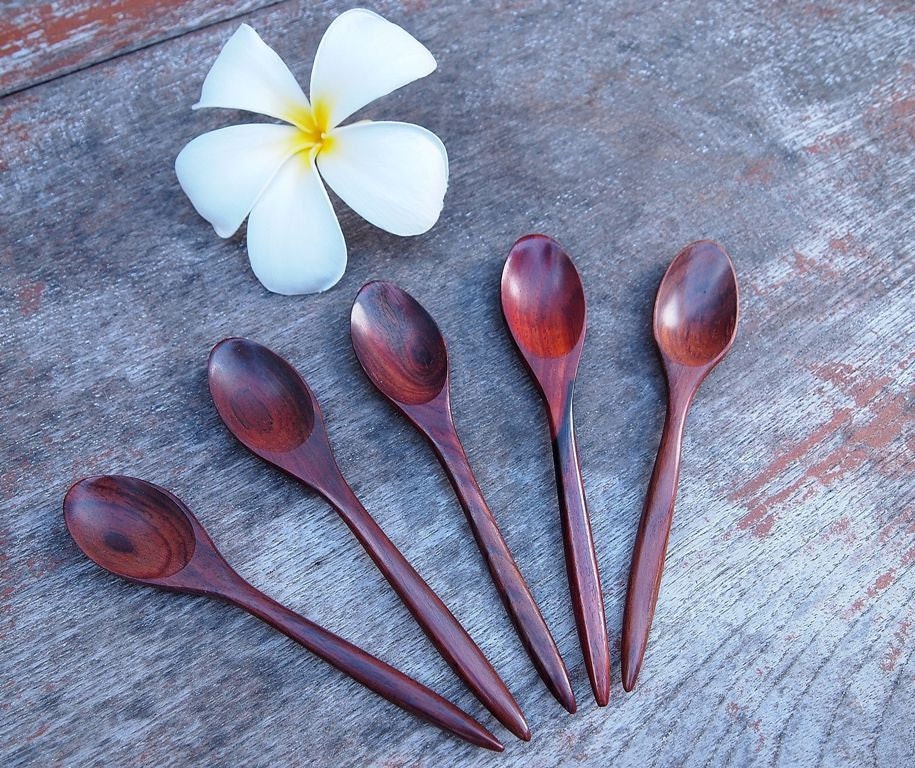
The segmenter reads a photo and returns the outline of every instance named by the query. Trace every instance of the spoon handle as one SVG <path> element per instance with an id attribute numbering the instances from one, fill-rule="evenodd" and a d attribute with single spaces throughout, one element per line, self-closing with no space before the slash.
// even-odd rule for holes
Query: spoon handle
<path id="1" fill-rule="evenodd" d="M 432 443 L 442 462 L 466 515 L 479 548 L 484 557 L 494 583 L 530 658 L 549 689 L 559 702 L 572 714 L 576 711 L 575 699 L 567 671 L 555 642 L 479 488 L 464 450 L 453 429 L 450 434 L 439 438 L 432 438 Z"/>
<path id="2" fill-rule="evenodd" d="M 640 670 L 657 601 L 674 510 L 679 474 L 682 436 L 690 398 L 679 396 L 674 389 L 669 398 L 665 423 L 633 550 L 624 615 L 621 653 L 623 687 L 628 692 L 634 688 Z"/>
<path id="3" fill-rule="evenodd" d="M 485 728 L 441 696 L 354 645 L 297 614 L 257 590 L 239 577 L 239 581 L 227 596 L 229 600 L 297 642 L 322 659 L 389 701 L 431 723 L 466 740 L 474 745 L 502 752 L 502 744 Z"/>
<path id="4" fill-rule="evenodd" d="M 341 476 L 336 483 L 333 492 L 325 491 L 326 498 L 336 508 L 367 552 L 443 657 L 474 694 L 501 723 L 520 739 L 529 740 L 530 732 L 522 711 L 503 681 L 463 627 L 436 594 L 415 570 L 364 508 Z"/>
<path id="5" fill-rule="evenodd" d="M 599 706 L 606 706 L 609 700 L 610 688 L 610 653 L 600 578 L 576 444 L 572 411 L 572 394 L 574 382 L 570 381 L 563 407 L 553 428 L 553 451 L 557 477 L 567 573 L 577 627 L 585 663 L 596 701 Z"/>

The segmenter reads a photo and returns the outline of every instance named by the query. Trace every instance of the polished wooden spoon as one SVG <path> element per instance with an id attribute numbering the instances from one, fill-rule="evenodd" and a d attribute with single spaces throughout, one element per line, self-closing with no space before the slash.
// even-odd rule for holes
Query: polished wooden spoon
<path id="1" fill-rule="evenodd" d="M 662 359 L 668 385 L 668 403 L 665 424 L 634 547 L 624 616 L 622 640 L 622 676 L 624 689 L 629 692 L 634 688 L 641 666 L 656 605 L 673 514 L 679 474 L 681 443 L 688 409 L 700 384 L 731 348 L 736 334 L 739 310 L 738 285 L 733 265 L 727 253 L 715 242 L 699 241 L 689 245 L 677 255 L 667 270 L 659 287 L 654 310 L 653 331 Z"/>
<path id="2" fill-rule="evenodd" d="M 520 353 L 540 389 L 548 411 L 558 485 L 567 572 L 578 631 L 586 666 L 596 701 L 601 706 L 608 704 L 610 688 L 610 656 L 601 585 L 575 440 L 572 411 L 573 390 L 586 330 L 586 306 L 581 280 L 570 258 L 558 243 L 544 235 L 530 235 L 517 240 L 504 266 L 501 283 L 502 308 L 509 330 Z"/>
<path id="3" fill-rule="evenodd" d="M 413 297 L 392 283 L 377 281 L 366 284 L 357 295 L 351 311 L 351 335 L 355 353 L 368 377 L 384 396 L 393 403 L 430 442 L 452 483 L 501 598 L 530 657 L 548 688 L 569 712 L 575 712 L 576 705 L 568 674 L 552 636 L 479 488 L 454 425 L 450 402 L 450 370 L 445 340 L 433 319 Z"/>
<path id="4" fill-rule="evenodd" d="M 63 502 L 66 527 L 81 550 L 98 565 L 121 578 L 174 591 L 220 598 L 237 606 L 269 624 L 343 672 L 396 705 L 476 745 L 502 752 L 503 746 L 484 727 L 436 693 L 350 643 L 284 607 L 250 585 L 230 567 L 194 515 L 178 498 L 159 486 L 131 477 L 109 475 L 86 478 L 71 486 Z"/>
<path id="5" fill-rule="evenodd" d="M 282 470 L 323 496 L 338 512 L 444 658 L 490 712 L 520 739 L 528 740 L 531 735 L 520 707 L 485 656 L 450 611 L 400 552 L 358 500 L 338 468 L 328 438 L 320 406 L 305 381 L 289 363 L 271 350 L 250 340 L 233 338 L 220 341 L 210 353 L 208 372 L 210 390 L 219 415 L 236 438 L 259 457 Z"/>

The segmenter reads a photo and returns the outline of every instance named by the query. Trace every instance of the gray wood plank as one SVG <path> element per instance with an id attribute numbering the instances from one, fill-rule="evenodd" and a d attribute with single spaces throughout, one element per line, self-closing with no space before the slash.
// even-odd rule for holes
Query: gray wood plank
<path id="1" fill-rule="evenodd" d="M 234 0 L 230 2 L 213 3 L 202 0 L 112 0 L 108 3 L 89 0 L 68 0 L 52 3 L 23 2 L 19 0 L 4 0 L 0 5 L 0 95 L 4 95 L 180 35 L 207 25 L 234 18 L 248 12 L 276 4 L 283 0 Z"/>
<path id="2" fill-rule="evenodd" d="M 377 4 L 429 46 L 440 62 L 437 73 L 364 110 L 365 117 L 411 120 L 437 131 L 450 151 L 452 179 L 442 220 L 427 236 L 403 240 L 380 232 L 340 208 L 350 252 L 350 269 L 336 289 L 316 297 L 284 298 L 263 292 L 247 267 L 243 236 L 221 242 L 191 208 L 173 177 L 173 157 L 188 139 L 237 116 L 190 111 L 209 63 L 236 24 L 218 24 L 0 100 L 4 137 L 0 158 L 0 376 L 4 451 L 0 482 L 0 763 L 15 766 L 157 765 L 898 766 L 915 760 L 913 643 L 915 559 L 913 256 L 915 21 L 907 4 L 852 1 L 832 4 L 626 3 Z M 625 696 L 615 674 L 611 705 L 600 711 L 591 701 L 567 596 L 549 444 L 541 407 L 502 327 L 497 294 L 502 262 L 514 238 L 528 231 L 547 231 L 568 246 L 583 274 L 591 319 L 577 393 L 579 439 L 612 636 L 618 639 L 629 556 L 663 418 L 663 379 L 648 328 L 654 291 L 668 261 L 688 240 L 713 236 L 730 249 L 741 279 L 743 320 L 734 352 L 705 384 L 690 416 L 677 512 L 657 615 L 639 687 Z M 122 584 L 81 557 L 63 528 L 60 505 L 67 486 L 82 475 L 127 472 L 168 486 L 195 510 L 231 563 L 254 584 L 446 695 L 506 738 L 503 756 L 475 751 L 389 706 L 259 623 L 225 606 Z M 301 369 L 320 398 L 342 469 L 365 504 L 467 627 L 515 692 L 535 733 L 530 745 L 511 740 L 464 690 L 327 505 L 247 455 L 222 428 L 207 394 L 204 361 L 213 342 L 230 334 L 250 336 L 282 352 Z M 364 380 L 350 348 L 346 326 L 352 296 L 368 278 L 395 279 L 432 311 L 451 345 L 455 416 L 482 487 L 570 667 L 580 707 L 567 716 L 540 683 L 498 602 L 454 496 L 430 451 Z M 322 30 L 343 4 L 287 3 L 250 18 L 304 82 Z"/>

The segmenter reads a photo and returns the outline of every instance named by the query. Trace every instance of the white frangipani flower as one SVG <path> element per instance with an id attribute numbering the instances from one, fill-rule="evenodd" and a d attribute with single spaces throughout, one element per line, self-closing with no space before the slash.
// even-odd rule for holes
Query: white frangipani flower
<path id="1" fill-rule="evenodd" d="M 349 207 L 374 225 L 397 235 L 418 235 L 430 229 L 439 218 L 448 178 L 448 159 L 443 143 L 430 131 L 409 123 L 364 121 L 340 127 L 341 121 L 372 101 L 434 71 L 437 65 L 431 53 L 405 30 L 370 11 L 355 8 L 340 15 L 330 24 L 318 47 L 312 70 L 310 103 L 284 62 L 248 25 L 242 25 L 223 47 L 205 80 L 197 108 L 217 107 L 250 111 L 282 120 L 287 124 L 240 124 L 206 133 L 191 141 L 178 155 L 175 166 L 179 181 L 195 208 L 223 238 L 231 236 L 248 216 L 247 243 L 252 270 L 267 289 L 282 294 L 312 293 L 328 289 L 340 279 L 346 268 L 346 245 L 321 177 Z"/>

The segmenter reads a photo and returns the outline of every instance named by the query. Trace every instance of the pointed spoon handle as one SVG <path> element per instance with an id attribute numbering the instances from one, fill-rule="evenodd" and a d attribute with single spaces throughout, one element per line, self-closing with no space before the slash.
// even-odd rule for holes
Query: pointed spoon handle
<path id="1" fill-rule="evenodd" d="M 576 712 L 576 703 L 568 674 L 555 642 L 477 484 L 465 452 L 453 428 L 442 438 L 427 434 L 440 458 L 464 510 L 479 548 L 484 557 L 494 583 L 530 658 L 552 694 L 571 713 Z"/>
<path id="2" fill-rule="evenodd" d="M 572 382 L 557 424 L 553 425 L 552 445 L 557 478 L 567 573 L 577 627 L 586 667 L 597 704 L 604 707 L 608 704 L 610 692 L 610 651 L 599 572 L 577 450 L 572 412 Z"/>
<path id="3" fill-rule="evenodd" d="M 628 692 L 634 689 L 640 671 L 657 602 L 672 522 L 679 476 L 682 437 L 691 394 L 682 395 L 676 390 L 671 390 L 662 437 L 645 501 L 633 552 L 624 615 L 621 652 L 623 687 Z"/>
<path id="4" fill-rule="evenodd" d="M 530 740 L 531 734 L 521 709 L 501 678 L 463 627 L 431 588 L 410 564 L 365 509 L 341 476 L 333 484 L 322 491 L 329 502 L 334 506 L 443 657 L 474 694 L 501 723 L 520 739 Z"/>
<path id="5" fill-rule="evenodd" d="M 489 731 L 441 696 L 354 645 L 297 614 L 262 593 L 238 577 L 238 581 L 225 596 L 231 602 L 272 626 L 316 655 L 389 701 L 421 718 L 478 746 L 502 752 L 502 745 Z"/>

